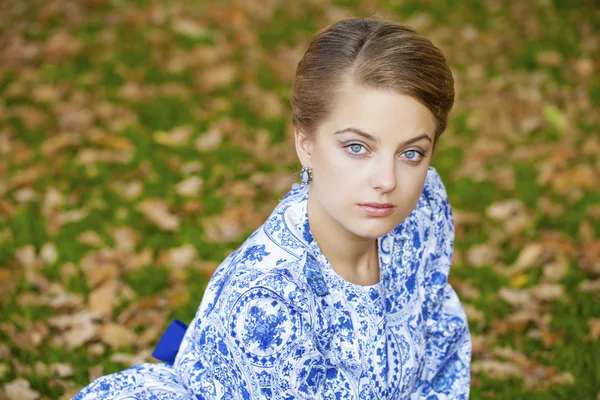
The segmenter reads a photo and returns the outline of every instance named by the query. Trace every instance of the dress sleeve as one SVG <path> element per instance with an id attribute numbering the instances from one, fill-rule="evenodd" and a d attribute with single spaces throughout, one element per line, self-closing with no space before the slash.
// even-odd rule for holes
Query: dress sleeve
<path id="1" fill-rule="evenodd" d="M 423 315 L 426 326 L 426 345 L 425 362 L 418 381 L 416 390 L 411 399 L 441 400 L 446 399 L 468 399 L 470 390 L 471 339 L 465 312 L 456 293 L 447 280 L 451 262 L 454 240 L 454 223 L 450 205 L 445 188 L 437 172 L 430 167 L 424 190 L 432 212 L 431 219 L 433 224 L 430 251 L 425 263 L 425 281 L 426 293 L 423 308 Z"/>
<path id="2" fill-rule="evenodd" d="M 282 275 L 272 274 L 242 277 L 225 289 L 217 290 L 222 298 L 214 300 L 215 308 L 207 315 L 193 320 L 184 338 L 174 366 L 189 392 L 198 399 L 237 398 L 268 399 L 313 398 L 336 398 L 331 395 L 332 389 L 326 382 L 326 377 L 335 372 L 327 367 L 331 364 L 316 347 L 314 335 L 309 323 L 310 316 L 306 298 L 296 284 Z"/>

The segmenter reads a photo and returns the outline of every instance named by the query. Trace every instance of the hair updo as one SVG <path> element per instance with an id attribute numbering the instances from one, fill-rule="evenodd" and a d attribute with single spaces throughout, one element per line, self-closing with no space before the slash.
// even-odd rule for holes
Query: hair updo
<path id="1" fill-rule="evenodd" d="M 435 143 L 446 128 L 449 113 L 453 105 L 455 96 L 453 76 L 441 51 L 428 39 L 409 27 L 395 22 L 371 18 L 349 18 L 329 25 L 316 34 L 297 67 L 292 96 L 293 118 L 294 125 L 309 137 L 314 135 L 319 124 L 328 116 L 335 104 L 336 95 L 344 86 L 346 82 L 367 88 L 385 90 L 413 97 L 427 107 L 434 116 L 436 121 Z"/>

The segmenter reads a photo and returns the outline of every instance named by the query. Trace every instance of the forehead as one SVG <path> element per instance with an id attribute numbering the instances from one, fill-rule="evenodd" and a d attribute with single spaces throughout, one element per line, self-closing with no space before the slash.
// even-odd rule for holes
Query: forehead
<path id="1" fill-rule="evenodd" d="M 433 138 L 436 126 L 435 118 L 426 106 L 414 98 L 410 96 L 380 89 L 374 89 L 358 86 L 352 86 L 342 89 L 337 93 L 335 102 L 329 116 L 321 125 L 320 130 L 333 132 L 350 127 L 357 128 L 383 138 L 387 136 L 394 137 L 407 137 L 425 133 Z"/>

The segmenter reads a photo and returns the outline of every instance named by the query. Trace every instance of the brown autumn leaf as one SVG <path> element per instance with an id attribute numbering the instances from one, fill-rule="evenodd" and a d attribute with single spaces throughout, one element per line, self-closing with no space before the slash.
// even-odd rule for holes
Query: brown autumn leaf
<path id="1" fill-rule="evenodd" d="M 57 338 L 59 342 L 65 345 L 69 349 L 73 349 L 80 346 L 96 337 L 98 333 L 98 326 L 96 321 L 100 319 L 102 315 L 97 312 L 89 310 L 85 310 L 71 315 L 61 315 L 52 317 L 48 319 L 48 324 L 58 329 L 61 333 Z"/>
<path id="2" fill-rule="evenodd" d="M 40 265 L 40 263 L 36 253 L 36 250 L 34 246 L 30 244 L 31 245 L 26 245 L 21 247 L 16 250 L 15 255 L 16 260 L 20 263 L 20 265 L 26 268 L 33 267 Z"/>
<path id="3" fill-rule="evenodd" d="M 161 252 L 158 258 L 158 262 L 163 265 L 173 270 L 178 270 L 183 269 L 190 266 L 198 257 L 196 248 L 192 244 L 187 244 L 180 247 L 167 250 Z"/>
<path id="4" fill-rule="evenodd" d="M 123 198 L 130 201 L 138 198 L 143 192 L 143 185 L 142 181 L 138 180 L 133 180 L 129 182 L 115 182 L 114 187 L 115 191 Z"/>
<path id="5" fill-rule="evenodd" d="M 39 347 L 43 340 L 47 338 L 49 330 L 46 324 L 40 321 L 35 321 L 24 330 L 20 331 L 12 324 L 6 323 L 1 326 L 1 330 L 10 337 L 10 341 L 19 348 L 25 350 L 37 353 L 39 353 Z"/>
<path id="6" fill-rule="evenodd" d="M 48 299 L 47 304 L 49 306 L 54 310 L 57 311 L 75 310 L 80 308 L 84 302 L 83 296 L 79 294 L 75 294 L 66 292 L 62 286 L 60 290 L 53 295 L 52 298 Z"/>
<path id="7" fill-rule="evenodd" d="M 88 300 L 89 309 L 109 318 L 111 317 L 114 309 L 118 291 L 120 285 L 117 280 L 112 279 L 105 282 L 90 293 Z"/>
<path id="8" fill-rule="evenodd" d="M 526 291 L 506 288 L 501 288 L 498 294 L 500 298 L 509 304 L 515 307 L 520 306 L 526 306 L 532 303 L 534 299 L 530 293 Z"/>
<path id="9" fill-rule="evenodd" d="M 600 279 L 595 279 L 597 280 L 582 280 L 578 286 L 578 290 L 582 292 L 600 292 Z"/>
<path id="10" fill-rule="evenodd" d="M 203 93 L 209 93 L 217 89 L 221 89 L 230 85 L 235 81 L 238 75 L 237 69 L 234 65 L 227 63 L 213 66 L 208 66 L 197 73 L 194 80 L 196 89 Z"/>
<path id="11" fill-rule="evenodd" d="M 294 79 L 296 67 L 306 50 L 306 43 L 298 42 L 293 47 L 282 45 L 272 54 L 268 57 L 266 61 L 268 65 L 282 83 L 291 83 Z"/>
<path id="12" fill-rule="evenodd" d="M 495 360 L 479 360 L 473 362 L 471 368 L 473 373 L 484 373 L 492 379 L 501 380 L 505 380 L 513 377 L 517 378 L 521 377 L 522 372 L 518 365 L 510 362 Z"/>
<path id="13" fill-rule="evenodd" d="M 582 246 L 592 244 L 595 240 L 595 235 L 594 228 L 589 221 L 585 220 L 580 223 L 578 232 L 579 240 Z"/>
<path id="14" fill-rule="evenodd" d="M 600 239 L 598 239 L 593 242 L 580 247 L 580 257 L 579 264 L 582 269 L 587 272 L 593 276 L 600 276 Z"/>
<path id="15" fill-rule="evenodd" d="M 145 349 L 136 354 L 113 353 L 110 357 L 110 361 L 113 363 L 118 363 L 126 365 L 128 367 L 145 363 L 150 362 L 157 361 L 151 356 L 152 352 L 152 349 Z"/>
<path id="16" fill-rule="evenodd" d="M 47 114 L 38 108 L 34 106 L 28 105 L 21 105 L 10 108 L 8 113 L 16 116 L 21 119 L 22 122 L 25 127 L 30 130 L 44 127 L 47 123 L 49 119 Z"/>
<path id="17" fill-rule="evenodd" d="M 152 249 L 148 248 L 145 248 L 136 253 L 129 253 L 127 257 L 123 259 L 123 266 L 126 271 L 134 271 L 138 270 L 143 267 L 152 264 L 154 261 L 154 253 Z"/>
<path id="18" fill-rule="evenodd" d="M 544 255 L 545 250 L 543 246 L 539 243 L 530 243 L 525 245 L 519 254 L 516 261 L 509 267 L 501 271 L 508 276 L 513 276 L 524 272 L 530 269 L 538 266 Z"/>
<path id="19" fill-rule="evenodd" d="M 589 341 L 595 341 L 600 339 L 600 318 L 592 318 L 588 320 L 589 334 L 585 336 L 584 340 Z"/>
<path id="20" fill-rule="evenodd" d="M 119 93 L 120 97 L 127 100 L 134 101 L 146 101 L 152 99 L 156 96 L 156 88 L 136 82 L 128 81 L 120 88 Z"/>
<path id="21" fill-rule="evenodd" d="M 137 336 L 134 332 L 122 325 L 114 323 L 107 323 L 99 328 L 99 337 L 102 342 L 108 345 L 112 349 L 119 349 L 133 344 L 136 342 Z"/>
<path id="22" fill-rule="evenodd" d="M 130 140 L 122 136 L 112 135 L 107 134 L 99 130 L 91 130 L 87 136 L 89 141 L 94 144 L 101 147 L 106 147 L 116 151 L 123 152 L 129 152 L 134 148 Z"/>
<path id="23" fill-rule="evenodd" d="M 188 303 L 190 299 L 189 292 L 185 286 L 180 284 L 168 289 L 165 295 L 168 305 L 168 309 L 175 309 L 179 307 Z"/>
<path id="24" fill-rule="evenodd" d="M 500 320 L 494 321 L 490 331 L 494 336 L 509 332 L 510 333 L 516 333 L 523 334 L 530 323 L 540 324 L 541 322 L 539 312 L 540 311 L 534 308 L 529 308 L 531 309 L 520 310 L 513 313 Z"/>
<path id="25" fill-rule="evenodd" d="M 54 363 L 49 366 L 49 369 L 52 375 L 52 376 L 57 377 L 66 378 L 64 377 L 69 377 L 74 375 L 74 369 L 72 365 L 67 363 Z"/>
<path id="26" fill-rule="evenodd" d="M 99 247 L 103 247 L 105 245 L 104 241 L 101 236 L 97 233 L 93 231 L 85 231 L 78 235 L 77 240 L 80 243 L 89 246 Z"/>
<path id="27" fill-rule="evenodd" d="M 194 145 L 196 150 L 200 152 L 206 152 L 211 151 L 217 149 L 220 145 L 223 139 L 223 131 L 217 126 L 213 126 L 208 131 L 197 138 Z"/>
<path id="28" fill-rule="evenodd" d="M 55 111 L 59 130 L 65 132 L 74 132 L 81 134 L 88 131 L 94 127 L 95 120 L 95 116 L 91 109 L 87 108 L 83 104 L 79 104 L 72 102 L 74 103 L 57 103 L 55 106 Z"/>
<path id="29" fill-rule="evenodd" d="M 163 230 L 168 231 L 177 231 L 180 227 L 180 220 L 178 216 L 174 214 L 169 210 L 169 206 L 165 200 L 157 198 L 148 198 L 137 204 L 137 210 L 141 212 L 151 223 Z"/>
<path id="30" fill-rule="evenodd" d="M 83 46 L 82 42 L 64 30 L 60 30 L 53 34 L 45 43 L 43 50 L 45 60 L 54 63 L 59 62 L 78 53 Z"/>
<path id="31" fill-rule="evenodd" d="M 494 172 L 493 176 L 496 186 L 505 191 L 510 192 L 514 190 L 516 185 L 516 178 L 514 168 L 511 166 L 504 166 L 497 168 Z"/>
<path id="32" fill-rule="evenodd" d="M 8 383 L 4 383 L 4 392 L 8 400 L 36 400 L 40 398 L 40 393 L 32 389 L 30 385 L 29 381 L 22 378 L 18 378 Z"/>
<path id="33" fill-rule="evenodd" d="M 58 252 L 56 247 L 54 243 L 50 242 L 44 244 L 40 250 L 40 254 L 39 254 L 41 262 L 46 265 L 51 265 L 55 264 L 58 259 Z"/>
<path id="34" fill-rule="evenodd" d="M 529 291 L 534 297 L 537 301 L 550 301 L 557 300 L 565 296 L 565 289 L 563 285 L 552 283 L 541 283 L 530 288 Z"/>
<path id="35" fill-rule="evenodd" d="M 486 265 L 494 265 L 498 260 L 501 257 L 502 253 L 499 247 L 490 243 L 481 243 L 483 244 L 474 245 L 469 248 L 467 252 L 466 259 L 469 264 L 476 267 L 480 267 Z"/>
<path id="36" fill-rule="evenodd" d="M 139 243 L 141 239 L 141 235 L 138 231 L 133 228 L 129 226 L 123 226 L 111 230 L 111 235 L 117 249 L 126 252 L 132 252 L 136 248 Z"/>
<path id="37" fill-rule="evenodd" d="M 45 166 L 40 164 L 36 164 L 18 171 L 16 174 L 9 178 L 7 192 L 24 186 L 31 186 L 38 181 L 38 179 L 44 176 L 49 172 Z"/>
<path id="38" fill-rule="evenodd" d="M 50 157 L 64 149 L 71 147 L 75 147 L 79 146 L 82 142 L 81 138 L 78 134 L 74 134 L 70 132 L 63 132 L 54 135 L 44 140 L 41 145 L 41 150 L 42 154 L 46 157 Z"/>
<path id="39" fill-rule="evenodd" d="M 568 258 L 559 253 L 552 261 L 548 262 L 543 265 L 543 274 L 540 281 L 547 283 L 557 283 L 566 275 L 569 268 L 569 262 Z"/>
<path id="40" fill-rule="evenodd" d="M 237 240 L 248 230 L 255 229 L 263 222 L 264 216 L 257 213 L 252 203 L 247 202 L 226 208 L 224 212 L 220 215 L 207 218 L 203 220 L 204 232 L 206 240 L 210 242 L 227 243 Z"/>
<path id="41" fill-rule="evenodd" d="M 195 176 L 191 176 L 176 184 L 175 189 L 176 193 L 183 197 L 197 197 L 200 193 L 203 187 L 203 180 L 199 177 Z"/>
<path id="42" fill-rule="evenodd" d="M 173 128 L 171 131 L 158 131 L 153 134 L 153 138 L 155 142 L 164 146 L 171 147 L 179 147 L 187 145 L 190 138 L 192 134 L 194 129 L 191 125 L 184 125 Z"/>
<path id="43" fill-rule="evenodd" d="M 201 35 L 205 32 L 205 28 L 199 21 L 189 18 L 176 17 L 171 22 L 171 29 L 175 32 L 182 35 L 192 37 L 196 37 Z"/>
<path id="44" fill-rule="evenodd" d="M 521 201 L 517 199 L 508 199 L 506 200 L 496 201 L 486 209 L 486 214 L 489 218 L 502 224 L 505 232 L 513 235 L 521 232 L 527 228 L 533 225 L 533 218 L 530 213 Z"/>
<path id="45" fill-rule="evenodd" d="M 84 148 L 79 150 L 76 156 L 76 159 L 79 164 L 86 165 L 90 165 L 99 163 L 116 164 L 126 164 L 130 162 L 133 155 L 133 151 L 115 151 L 107 149 L 102 149 Z"/>
<path id="46" fill-rule="evenodd" d="M 229 183 L 218 189 L 217 194 L 221 197 L 231 199 L 252 200 L 258 195 L 258 191 L 256 185 L 251 182 L 244 180 L 237 180 Z"/>

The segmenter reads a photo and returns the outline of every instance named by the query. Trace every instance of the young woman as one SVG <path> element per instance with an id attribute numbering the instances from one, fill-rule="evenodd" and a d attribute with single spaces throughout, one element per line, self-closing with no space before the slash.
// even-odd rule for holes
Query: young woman
<path id="1" fill-rule="evenodd" d="M 441 52 L 431 42 L 406 26 L 383 20 L 351 18 L 334 24 L 317 33 L 298 66 L 293 92 L 293 116 L 297 154 L 302 165 L 302 184 L 293 185 L 264 224 L 221 264 L 210 281 L 196 315 L 189 327 L 176 320 L 161 339 L 153 355 L 166 363 L 138 365 L 116 374 L 100 377 L 74 397 L 78 399 L 465 399 L 469 397 L 471 342 L 465 312 L 447 279 L 452 256 L 454 229 L 450 205 L 440 177 L 430 165 L 436 143 L 446 127 L 448 114 L 454 102 L 453 77 Z"/>

